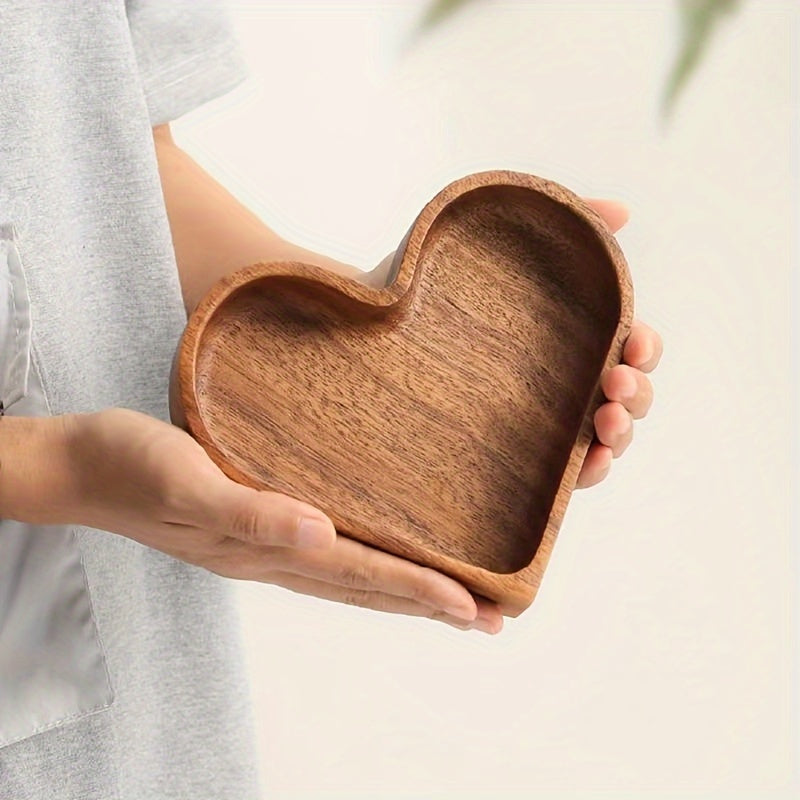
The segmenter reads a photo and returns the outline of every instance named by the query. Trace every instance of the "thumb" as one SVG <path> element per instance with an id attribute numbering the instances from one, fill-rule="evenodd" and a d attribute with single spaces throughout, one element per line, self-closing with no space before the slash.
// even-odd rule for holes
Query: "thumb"
<path id="1" fill-rule="evenodd" d="M 337 536 L 333 524 L 327 516 L 311 505 L 280 493 L 268 491 L 259 491 L 230 481 L 218 506 L 219 514 L 217 522 L 220 532 L 251 544 L 307 548 L 330 548 L 334 543 Z"/>

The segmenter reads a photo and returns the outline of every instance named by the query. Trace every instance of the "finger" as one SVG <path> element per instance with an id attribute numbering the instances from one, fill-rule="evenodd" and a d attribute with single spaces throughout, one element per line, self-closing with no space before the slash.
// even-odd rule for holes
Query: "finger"
<path id="1" fill-rule="evenodd" d="M 615 233 L 623 227 L 627 222 L 629 218 L 629 210 L 623 203 L 614 200 L 595 198 L 586 198 L 586 202 L 602 217 L 610 229 L 611 233 Z"/>
<path id="2" fill-rule="evenodd" d="M 587 488 L 595 485 L 605 479 L 610 470 L 613 455 L 611 448 L 598 442 L 593 442 L 588 451 L 580 472 L 576 486 L 578 489 Z"/>
<path id="3" fill-rule="evenodd" d="M 341 535 L 332 549 L 327 551 L 305 551 L 301 553 L 288 550 L 276 556 L 275 568 L 300 574 L 308 578 L 319 580 L 354 590 L 379 591 L 395 596 L 409 599 L 471 622 L 477 615 L 477 606 L 469 592 L 458 582 L 432 569 L 420 566 L 402 558 L 383 552 Z"/>
<path id="4" fill-rule="evenodd" d="M 623 362 L 647 374 L 655 369 L 659 362 L 663 352 L 663 343 L 659 334 L 647 325 L 635 319 L 623 350 Z"/>
<path id="5" fill-rule="evenodd" d="M 297 548 L 313 548 L 330 549 L 336 541 L 336 534 L 333 524 L 321 511 L 306 503 L 276 492 L 258 491 L 226 480 L 222 487 L 209 498 L 215 516 L 209 523 L 221 533 L 249 544 L 268 545 Z"/>
<path id="6" fill-rule="evenodd" d="M 322 599 L 370 609 L 386 613 L 423 617 L 440 621 L 462 630 L 476 629 L 489 633 L 499 632 L 500 628 L 493 619 L 487 620 L 481 616 L 471 622 L 467 621 L 406 597 L 400 597 L 376 590 L 360 589 L 329 583 L 293 573 L 277 571 L 271 574 L 269 582 L 283 587 L 295 592 Z"/>
<path id="7" fill-rule="evenodd" d="M 614 458 L 619 457 L 631 442 L 633 434 L 633 426 L 631 416 L 621 403 L 615 402 L 609 402 L 600 406 L 596 412 L 594 418 L 596 437 L 601 443 L 610 447 Z"/>
<path id="8" fill-rule="evenodd" d="M 502 630 L 504 622 L 503 616 L 497 604 L 481 596 L 472 595 L 477 605 L 478 613 L 473 625 L 477 627 L 477 623 L 480 623 L 480 630 L 489 633 L 498 633 Z"/>
<path id="9" fill-rule="evenodd" d="M 653 389 L 650 381 L 645 374 L 639 370 L 621 363 L 606 372 L 601 379 L 601 385 L 607 400 L 621 403 L 634 419 L 641 419 L 648 413 L 653 399 Z"/>

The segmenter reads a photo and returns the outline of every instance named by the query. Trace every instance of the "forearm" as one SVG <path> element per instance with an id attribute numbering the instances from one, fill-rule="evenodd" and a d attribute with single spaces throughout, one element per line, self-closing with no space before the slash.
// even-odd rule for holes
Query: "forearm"
<path id="1" fill-rule="evenodd" d="M 70 417 L 33 418 L 6 416 L 0 418 L 0 518 L 43 524 L 61 523 L 67 521 L 67 499 L 74 489 L 70 485 L 73 475 L 69 442 Z"/>
<path id="2" fill-rule="evenodd" d="M 281 238 L 235 198 L 174 143 L 168 125 L 153 129 L 162 185 L 186 309 L 191 312 L 210 287 L 220 278 L 242 267 L 259 262 L 282 261 L 300 261 L 317 265 L 374 286 L 380 282 L 379 272 L 366 273 L 354 267 L 300 247 Z"/>

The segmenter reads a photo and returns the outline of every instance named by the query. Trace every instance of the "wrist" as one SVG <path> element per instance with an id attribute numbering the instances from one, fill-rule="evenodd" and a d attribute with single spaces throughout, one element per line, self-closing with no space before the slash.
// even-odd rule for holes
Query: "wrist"
<path id="1" fill-rule="evenodd" d="M 76 468 L 71 454 L 70 441 L 76 418 L 72 415 L 51 417 L 16 417 L 8 416 L 0 418 L 0 519 L 4 518 L 39 524 L 59 524 L 69 522 L 69 499 L 76 482 Z"/>

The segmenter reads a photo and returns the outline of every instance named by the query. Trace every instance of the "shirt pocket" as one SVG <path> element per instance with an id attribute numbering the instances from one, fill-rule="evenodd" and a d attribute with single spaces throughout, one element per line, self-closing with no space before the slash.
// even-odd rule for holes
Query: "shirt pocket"
<path id="1" fill-rule="evenodd" d="M 31 325 L 28 295 L 18 253 L 14 241 L 14 230 L 11 224 L 0 224 L 0 411 L 8 408 L 27 394 L 28 377 L 30 369 Z"/>
<path id="2" fill-rule="evenodd" d="M 108 707 L 113 695 L 95 619 L 81 554 L 72 528 L 59 526 L 37 526 L 0 518 L 0 748 Z M 12 225 L 0 224 L 0 399 L 4 416 L 46 416 L 50 413 L 37 366 L 32 341 L 30 304 L 20 255 Z"/>

